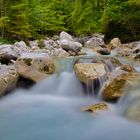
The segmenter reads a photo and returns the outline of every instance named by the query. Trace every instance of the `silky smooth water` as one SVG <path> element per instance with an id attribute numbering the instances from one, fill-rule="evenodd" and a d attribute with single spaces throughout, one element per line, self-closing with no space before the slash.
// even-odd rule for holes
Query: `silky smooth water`
<path id="1" fill-rule="evenodd" d="M 19 90 L 9 96 L 5 97 L 0 100 L 0 140 L 140 140 L 140 124 L 130 121 L 124 118 L 119 115 L 119 111 L 114 105 L 110 105 L 110 111 L 106 113 L 102 113 L 99 115 L 94 115 L 80 111 L 81 108 L 87 105 L 90 105 L 101 101 L 101 100 L 89 97 L 84 96 L 84 91 L 82 86 L 73 73 L 64 72 L 58 76 L 54 75 L 47 79 L 41 82 L 29 90 Z"/>

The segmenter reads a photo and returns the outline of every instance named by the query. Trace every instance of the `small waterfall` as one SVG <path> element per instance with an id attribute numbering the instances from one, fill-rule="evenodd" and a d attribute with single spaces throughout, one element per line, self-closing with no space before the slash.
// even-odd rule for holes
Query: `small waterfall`
<path id="1" fill-rule="evenodd" d="M 109 72 L 113 72 L 111 71 L 115 70 L 115 68 L 110 60 L 104 60 L 105 65 L 107 66 L 107 71 Z"/>
<path id="2" fill-rule="evenodd" d="M 83 86 L 85 90 L 86 95 L 89 96 L 98 97 L 98 96 L 100 93 L 103 85 L 106 80 L 106 77 L 105 76 L 101 77 L 97 78 L 99 79 L 93 80 L 92 81 L 87 83 L 88 84 L 83 84 Z"/>
<path id="3" fill-rule="evenodd" d="M 140 99 L 140 93 L 139 95 L 140 91 L 140 87 L 139 82 L 140 84 L 140 78 L 138 81 L 137 79 L 134 83 L 133 81 L 133 86 L 128 87 L 128 88 L 125 92 L 124 96 L 120 98 L 120 99 L 117 105 L 118 107 L 119 109 L 120 107 L 120 111 L 122 114 L 126 112 L 128 108 L 132 107 L 134 104 L 139 103 Z M 138 109 L 137 111 L 139 111 Z"/>
<path id="4" fill-rule="evenodd" d="M 67 71 L 72 72 L 73 70 L 73 66 L 76 60 L 76 58 L 71 56 L 72 57 L 62 58 L 55 58 L 56 64 L 56 73 L 59 74 L 62 72 Z"/>
<path id="5" fill-rule="evenodd" d="M 48 94 L 58 96 L 64 96 L 68 97 L 72 96 L 76 97 L 77 96 L 83 96 L 84 94 L 83 88 L 81 84 L 77 78 L 76 77 L 74 72 L 63 72 L 59 75 L 55 74 L 56 75 L 51 76 L 48 78 L 42 81 L 31 89 L 31 91 L 34 95 L 35 93 L 44 94 Z"/>

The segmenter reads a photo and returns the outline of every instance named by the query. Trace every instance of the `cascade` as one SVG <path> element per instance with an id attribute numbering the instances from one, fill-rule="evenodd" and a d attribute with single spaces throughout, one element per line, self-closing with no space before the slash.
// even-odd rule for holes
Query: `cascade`
<path id="1" fill-rule="evenodd" d="M 106 79 L 104 78 L 100 78 L 96 81 L 92 81 L 91 86 L 87 85 L 87 91 L 84 90 L 83 86 L 76 77 L 74 72 L 72 70 L 70 65 L 66 65 L 62 73 L 55 74 L 35 85 L 31 88 L 27 90 L 20 89 L 11 94 L 0 99 L 0 140 L 37 140 L 41 139 L 54 140 L 59 140 L 63 139 L 68 140 L 94 140 L 125 140 L 123 139 L 131 140 L 139 140 L 140 136 L 139 129 L 140 131 L 140 125 L 124 118 L 120 115 L 121 109 L 118 104 L 116 105 L 109 104 L 110 111 L 98 116 L 88 113 L 79 111 L 82 107 L 100 102 L 102 100 L 98 96 Z M 107 63 L 109 67 L 108 71 L 112 70 L 112 63 Z M 90 95 L 90 96 L 86 96 L 86 92 Z M 62 62 L 62 66 L 65 62 Z"/>

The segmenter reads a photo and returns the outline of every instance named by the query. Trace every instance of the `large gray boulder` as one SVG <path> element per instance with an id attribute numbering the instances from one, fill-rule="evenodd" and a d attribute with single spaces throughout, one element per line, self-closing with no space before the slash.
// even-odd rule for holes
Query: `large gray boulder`
<path id="1" fill-rule="evenodd" d="M 124 77 L 128 75 L 128 72 L 121 70 L 117 70 L 113 71 L 109 76 L 108 79 L 105 83 L 102 90 L 104 91 L 102 91 L 103 99 L 106 100 L 115 100 L 119 98 L 123 95 L 124 91 L 125 88 L 127 83 L 127 79 Z"/>
<path id="2" fill-rule="evenodd" d="M 71 41 L 64 39 L 63 41 L 62 39 L 60 43 L 62 48 L 67 51 L 72 51 L 78 53 L 82 48 L 82 44 L 78 42 Z"/>
<path id="3" fill-rule="evenodd" d="M 0 96 L 4 95 L 5 93 L 13 89 L 13 87 L 14 89 L 17 83 L 18 79 L 19 76 L 18 73 L 17 73 L 14 65 L 9 66 L 5 65 L 1 65 L 0 63 Z"/>
<path id="4" fill-rule="evenodd" d="M 73 40 L 72 36 L 65 32 L 61 32 L 60 35 L 60 44 L 61 48 L 62 48 L 67 51 L 71 51 L 77 53 L 82 49 L 82 44 L 78 42 L 74 41 L 74 38 Z"/>
<path id="5" fill-rule="evenodd" d="M 21 42 L 17 42 L 13 45 L 7 44 L 0 45 L 0 60 L 2 63 L 6 61 L 15 60 L 23 53 L 26 52 L 30 52 L 31 50 L 25 43 L 24 41 L 19 41 Z"/>
<path id="6" fill-rule="evenodd" d="M 52 58 L 45 53 L 41 53 L 37 52 L 39 53 L 31 52 L 33 53 L 29 52 L 31 53 L 24 53 L 17 59 L 16 63 L 16 67 L 17 71 L 21 76 L 34 81 L 37 82 L 44 79 L 55 72 L 55 66 L 53 58 Z"/>

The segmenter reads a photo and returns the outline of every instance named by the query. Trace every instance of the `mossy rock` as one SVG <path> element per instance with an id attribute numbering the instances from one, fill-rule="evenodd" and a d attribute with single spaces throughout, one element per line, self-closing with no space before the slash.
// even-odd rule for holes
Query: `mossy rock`
<path id="1" fill-rule="evenodd" d="M 100 111 L 108 111 L 109 109 L 108 104 L 103 102 L 102 103 L 98 103 L 93 105 L 82 108 L 81 111 L 94 113 L 98 113 Z"/>

